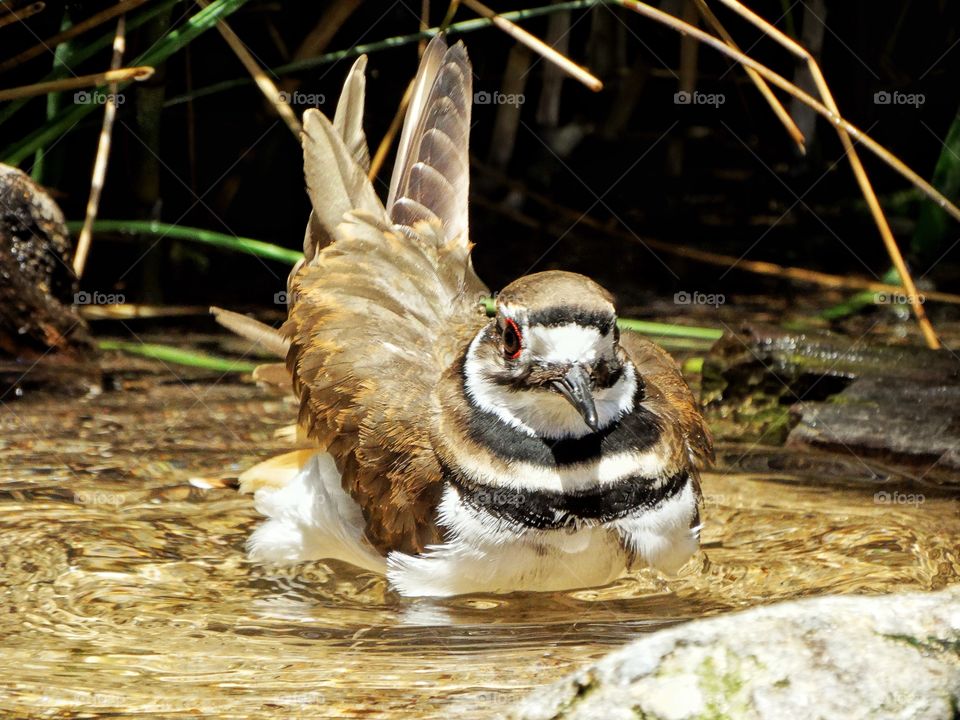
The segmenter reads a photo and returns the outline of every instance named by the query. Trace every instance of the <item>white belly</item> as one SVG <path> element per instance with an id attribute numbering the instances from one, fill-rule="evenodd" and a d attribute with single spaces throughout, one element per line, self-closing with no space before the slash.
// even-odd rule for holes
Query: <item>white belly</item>
<path id="1" fill-rule="evenodd" d="M 499 544 L 474 544 L 463 539 L 430 548 L 422 555 L 412 556 L 396 552 L 389 554 L 388 577 L 391 585 L 404 596 L 448 596 L 481 592 L 542 591 L 561 590 L 604 585 L 620 576 L 626 569 L 628 558 L 611 531 L 601 528 L 586 528 L 575 532 L 551 531 L 544 537 L 536 539 L 514 538 Z"/>
<path id="2" fill-rule="evenodd" d="M 689 528 L 696 502 L 691 485 L 653 510 L 601 526 L 520 532 L 461 504 L 455 489 L 447 487 L 440 508 L 440 520 L 450 539 L 415 556 L 394 552 L 385 560 L 363 539 L 363 519 L 359 507 L 343 490 L 331 456 L 318 452 L 283 488 L 258 490 L 256 494 L 256 507 L 270 518 L 255 531 L 247 545 L 252 560 L 283 565 L 319 559 L 338 559 L 372 571 L 385 572 L 393 589 L 405 596 L 447 596 L 479 592 L 544 591 L 600 586 L 620 577 L 632 559 L 673 573 L 697 550 L 699 528 Z"/>

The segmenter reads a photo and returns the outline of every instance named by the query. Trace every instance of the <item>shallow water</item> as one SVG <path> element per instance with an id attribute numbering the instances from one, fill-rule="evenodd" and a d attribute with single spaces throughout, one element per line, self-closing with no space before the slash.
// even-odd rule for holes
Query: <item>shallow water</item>
<path id="1" fill-rule="evenodd" d="M 318 564 L 277 574 L 244 561 L 243 542 L 257 518 L 249 499 L 228 488 L 203 490 L 189 484 L 190 477 L 232 475 L 289 446 L 272 435 L 293 417 L 292 405 L 246 383 L 178 369 L 177 373 L 127 378 L 127 389 L 73 402 L 36 396 L 0 405 L 0 710 L 4 717 L 111 717 L 120 712 L 153 717 L 491 717 L 528 691 L 650 630 L 683 620 L 785 599 L 824 594 L 939 588 L 960 581 L 960 509 L 956 489 L 907 478 L 855 458 L 723 445 L 716 470 L 705 474 L 704 552 L 672 581 L 644 572 L 604 588 L 545 595 L 475 596 L 443 601 L 403 600 L 386 590 L 383 580 L 342 566 Z"/>

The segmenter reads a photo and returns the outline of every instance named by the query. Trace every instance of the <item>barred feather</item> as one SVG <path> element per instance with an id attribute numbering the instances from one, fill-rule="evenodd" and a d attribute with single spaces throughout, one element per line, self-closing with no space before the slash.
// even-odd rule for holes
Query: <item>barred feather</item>
<path id="1" fill-rule="evenodd" d="M 472 71 L 462 42 L 447 51 L 434 68 L 432 61 L 421 65 L 434 73 L 431 89 L 421 106 L 413 107 L 406 119 L 398 164 L 395 169 L 387 206 L 392 220 L 397 224 L 412 228 L 417 222 L 437 220 L 441 223 L 447 238 L 467 243 L 468 221 L 469 169 L 468 146 L 472 99 Z M 415 128 L 407 135 L 410 126 Z"/>

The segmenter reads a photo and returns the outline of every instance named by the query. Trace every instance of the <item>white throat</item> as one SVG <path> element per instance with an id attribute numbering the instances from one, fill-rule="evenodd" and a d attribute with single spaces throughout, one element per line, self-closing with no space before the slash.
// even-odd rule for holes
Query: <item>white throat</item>
<path id="1" fill-rule="evenodd" d="M 477 406 L 496 415 L 504 422 L 533 436 L 548 439 L 559 439 L 581 437 L 591 432 L 578 411 L 561 395 L 548 389 L 536 389 L 516 390 L 496 383 L 488 377 L 477 354 L 477 348 L 485 331 L 481 330 L 470 344 L 465 360 L 464 371 L 466 392 Z M 634 409 L 634 397 L 637 389 L 636 370 L 628 360 L 617 382 L 609 388 L 595 390 L 594 395 L 599 429 L 603 429 Z M 558 339 L 568 338 L 582 344 L 582 334 L 571 330 L 567 325 L 538 331 L 541 335 L 552 330 Z M 589 361 L 593 359 L 588 349 L 586 356 L 580 355 L 575 357 Z M 558 357 L 563 352 L 562 347 L 556 347 L 555 353 Z"/>

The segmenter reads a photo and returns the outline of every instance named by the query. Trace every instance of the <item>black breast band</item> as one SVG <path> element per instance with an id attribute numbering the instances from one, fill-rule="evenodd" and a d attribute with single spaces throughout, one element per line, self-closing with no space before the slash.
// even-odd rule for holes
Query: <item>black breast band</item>
<path id="1" fill-rule="evenodd" d="M 566 492 L 498 487 L 477 483 L 458 472 L 445 467 L 445 479 L 456 488 L 463 503 L 471 509 L 484 512 L 496 518 L 518 526 L 543 530 L 556 529 L 578 525 L 597 525 L 623 518 L 637 511 L 650 510 L 682 492 L 688 481 L 688 472 L 684 470 L 661 482 L 645 478 L 627 478 L 606 486 L 582 490 Z"/>

